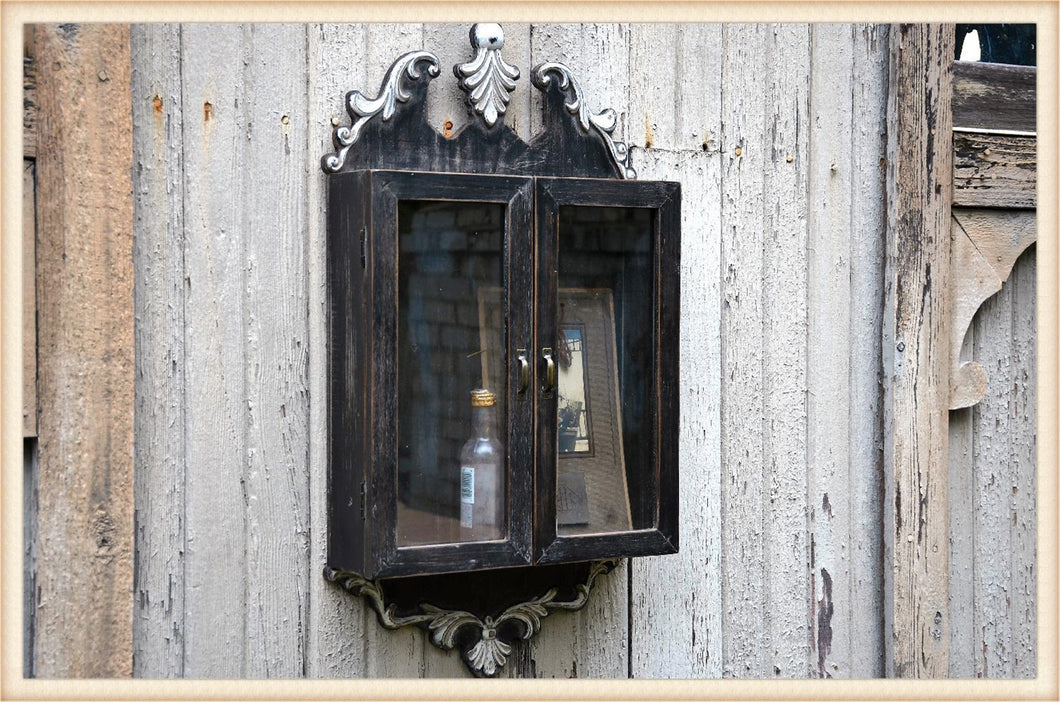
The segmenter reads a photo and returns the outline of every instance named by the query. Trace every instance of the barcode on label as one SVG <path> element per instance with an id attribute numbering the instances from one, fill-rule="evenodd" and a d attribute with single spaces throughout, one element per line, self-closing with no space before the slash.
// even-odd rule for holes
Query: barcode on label
<path id="1" fill-rule="evenodd" d="M 461 468 L 460 489 L 460 495 L 461 503 L 468 504 L 474 504 L 474 468 L 469 466 L 464 466 Z"/>

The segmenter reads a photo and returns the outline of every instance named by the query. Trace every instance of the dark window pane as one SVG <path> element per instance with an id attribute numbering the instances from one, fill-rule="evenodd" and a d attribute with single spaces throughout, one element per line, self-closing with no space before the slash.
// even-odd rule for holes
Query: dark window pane
<path id="1" fill-rule="evenodd" d="M 504 366 L 503 255 L 505 208 L 502 204 L 429 201 L 401 201 L 398 212 L 399 247 L 398 276 L 398 497 L 397 546 L 503 539 L 506 535 L 504 522 L 507 475 L 504 444 L 505 408 Z M 472 390 L 489 390 L 496 400 L 492 406 L 472 407 Z"/>
<path id="2" fill-rule="evenodd" d="M 995 63 L 1036 66 L 1036 24 L 956 24 L 955 60 L 976 60 L 987 63 Z M 964 45 L 973 35 L 978 46 L 965 49 Z M 977 47 L 979 56 L 977 60 L 972 58 Z"/>
<path id="3" fill-rule="evenodd" d="M 558 236 L 558 335 L 555 355 L 558 368 L 557 467 L 557 532 L 562 535 L 619 532 L 656 526 L 656 495 L 653 388 L 654 329 L 653 310 L 654 287 L 652 210 L 638 208 L 568 206 L 560 208 Z"/>

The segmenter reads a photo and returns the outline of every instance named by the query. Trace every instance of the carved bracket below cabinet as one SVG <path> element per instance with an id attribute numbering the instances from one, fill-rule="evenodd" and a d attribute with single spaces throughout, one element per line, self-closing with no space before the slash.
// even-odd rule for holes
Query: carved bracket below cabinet
<path id="1" fill-rule="evenodd" d="M 959 409 L 977 404 L 987 394 L 987 373 L 978 361 L 960 361 L 961 346 L 976 312 L 985 301 L 1000 290 L 1010 274 L 1017 258 L 1037 239 L 1036 210 L 978 209 L 954 207 L 952 214 L 951 247 L 951 272 L 950 409 Z"/>
<path id="2" fill-rule="evenodd" d="M 368 580 L 353 572 L 325 569 L 325 577 L 368 601 L 375 611 L 380 625 L 389 630 L 415 625 L 427 632 L 430 642 L 445 652 L 459 647 L 463 661 L 476 677 L 495 677 L 507 662 L 515 639 L 528 640 L 540 631 L 543 619 L 555 610 L 575 611 L 584 607 L 596 580 L 616 567 L 621 559 L 607 559 L 589 563 L 394 579 Z M 423 594 L 429 592 L 433 602 L 422 601 Z"/>

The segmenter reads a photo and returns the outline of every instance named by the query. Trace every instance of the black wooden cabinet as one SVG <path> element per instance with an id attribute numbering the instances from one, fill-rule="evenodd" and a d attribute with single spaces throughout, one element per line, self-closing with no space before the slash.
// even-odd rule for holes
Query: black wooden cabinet
<path id="1" fill-rule="evenodd" d="M 679 250 L 679 184 L 604 179 L 365 170 L 335 174 L 329 181 L 328 268 L 331 358 L 329 566 L 371 578 L 428 574 L 669 553 L 677 551 L 677 493 Z M 498 477 L 482 498 L 483 468 L 477 474 L 461 461 L 461 450 L 474 433 L 470 392 L 484 389 L 492 393 Z M 485 531 L 472 521 L 469 494 L 483 507 L 489 497 L 497 501 L 497 519 Z M 468 493 L 468 475 L 481 492 Z"/>

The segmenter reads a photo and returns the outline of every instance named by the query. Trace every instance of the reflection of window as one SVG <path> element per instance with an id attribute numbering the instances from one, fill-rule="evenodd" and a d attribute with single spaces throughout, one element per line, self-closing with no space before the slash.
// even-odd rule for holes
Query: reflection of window
<path id="1" fill-rule="evenodd" d="M 560 454 L 590 452 L 590 445 L 585 363 L 585 356 L 583 352 L 583 330 L 579 327 L 565 327 L 561 331 L 564 338 L 558 354 L 559 379 L 558 406 L 558 450 Z"/>

